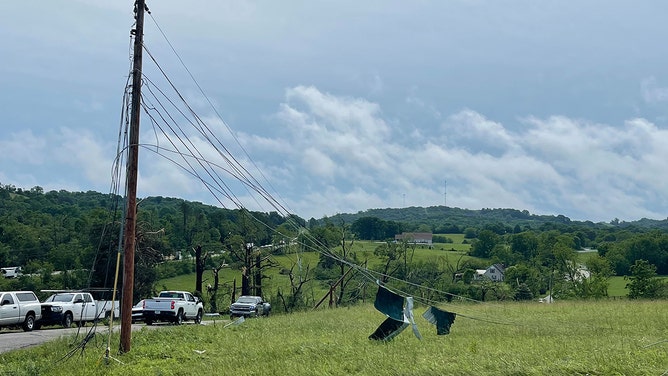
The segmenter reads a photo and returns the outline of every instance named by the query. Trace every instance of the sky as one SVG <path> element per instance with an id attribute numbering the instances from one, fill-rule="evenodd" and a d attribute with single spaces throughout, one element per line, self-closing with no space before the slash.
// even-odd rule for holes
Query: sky
<path id="1" fill-rule="evenodd" d="M 668 47 L 668 1 L 447 0 L 232 1 L 208 0 L 187 3 L 175 0 L 148 0 L 144 44 L 192 107 L 237 158 L 283 207 L 305 219 L 373 209 L 444 205 L 469 209 L 510 208 L 592 222 L 668 218 Z M 130 30 L 133 26 L 132 0 L 0 1 L 0 123 L 0 184 L 30 189 L 110 192 L 117 148 L 123 96 L 131 62 Z M 231 206 L 170 160 L 141 149 L 138 195 L 176 197 L 227 207 Z M 272 205 L 253 196 L 230 177 L 230 191 L 250 210 L 273 211 Z M 140 141 L 147 145 L 166 144 L 143 114 Z M 145 55 L 144 72 L 147 78 L 160 76 L 156 66 Z M 202 138 L 191 132 L 184 136 L 196 143 Z M 215 149 L 204 153 L 216 159 Z"/>

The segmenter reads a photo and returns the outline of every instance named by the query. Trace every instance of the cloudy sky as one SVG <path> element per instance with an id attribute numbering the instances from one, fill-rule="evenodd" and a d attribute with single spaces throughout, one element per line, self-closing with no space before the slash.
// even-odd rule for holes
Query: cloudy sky
<path id="1" fill-rule="evenodd" d="M 377 208 L 444 205 L 469 209 L 513 208 L 537 214 L 564 214 L 572 219 L 593 221 L 661 219 L 668 217 L 668 22 L 668 1 L 436 0 L 243 1 L 211 0 L 196 1 L 148 0 L 151 15 L 146 18 L 145 45 L 192 107 L 237 158 L 289 211 L 306 218 Z M 109 192 L 118 138 L 122 98 L 130 66 L 130 30 L 132 26 L 132 0 L 0 1 L 0 109 L 0 184 L 28 188 L 40 186 L 48 190 Z M 223 205 L 200 183 L 169 160 L 143 149 L 140 153 L 139 196 L 170 196 Z M 251 210 L 271 211 L 273 207 L 230 183 L 233 194 Z M 148 145 L 165 144 L 155 127 L 143 120 L 141 142 Z M 146 77 L 158 77 L 156 66 L 145 58 Z M 202 138 L 187 133 L 196 144 Z"/>

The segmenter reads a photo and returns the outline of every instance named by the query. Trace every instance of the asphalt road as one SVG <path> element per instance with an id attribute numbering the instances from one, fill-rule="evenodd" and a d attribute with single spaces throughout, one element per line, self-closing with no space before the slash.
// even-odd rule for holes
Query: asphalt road
<path id="1" fill-rule="evenodd" d="M 26 348 L 44 343 L 44 342 L 65 336 L 74 336 L 79 330 L 79 335 L 82 339 L 91 328 L 91 323 L 86 326 L 81 328 L 73 327 L 68 329 L 56 327 L 46 327 L 38 330 L 34 330 L 29 332 L 25 332 L 21 330 L 12 330 L 4 329 L 0 330 L 0 353 L 8 352 L 13 350 Z M 152 329 L 168 326 L 170 324 L 164 323 L 156 323 L 150 326 L 141 323 L 132 325 L 132 331 L 145 327 Z M 96 332 L 104 332 L 108 331 L 108 326 L 96 326 Z M 120 325 L 118 324 L 113 326 L 115 331 L 120 330 Z M 188 324 L 194 325 L 191 323 L 183 323 Z"/>

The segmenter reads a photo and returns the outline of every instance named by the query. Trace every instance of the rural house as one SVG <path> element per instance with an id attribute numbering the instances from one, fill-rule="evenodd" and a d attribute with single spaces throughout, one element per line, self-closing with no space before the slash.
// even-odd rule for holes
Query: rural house
<path id="1" fill-rule="evenodd" d="M 422 244 L 427 245 L 431 247 L 432 245 L 433 233 L 407 233 L 405 232 L 401 234 L 395 235 L 395 241 L 398 242 L 405 240 L 410 243 L 417 244 Z"/>
<path id="2" fill-rule="evenodd" d="M 502 282 L 504 279 L 505 267 L 501 264 L 494 264 L 485 269 L 477 269 L 474 276 L 474 280 L 481 280 L 485 278 L 495 282 Z"/>

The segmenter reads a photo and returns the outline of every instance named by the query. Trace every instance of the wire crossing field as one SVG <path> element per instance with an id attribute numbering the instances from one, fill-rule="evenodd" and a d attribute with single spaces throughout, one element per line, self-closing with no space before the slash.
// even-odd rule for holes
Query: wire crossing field
<path id="1" fill-rule="evenodd" d="M 386 317 L 369 304 L 348 308 L 331 309 L 248 320 L 239 326 L 224 327 L 222 320 L 215 324 L 174 326 L 157 330 L 143 330 L 133 333 L 133 351 L 124 355 L 114 355 L 119 340 L 114 334 L 112 354 L 123 363 L 112 361 L 106 366 L 103 358 L 106 338 L 100 337 L 90 342 L 83 355 L 79 352 L 64 362 L 57 362 L 70 348 L 73 338 L 63 339 L 35 348 L 0 354 L 0 375 L 130 375 L 387 375 L 662 375 L 668 368 L 668 302 L 652 302 L 607 301 L 602 302 L 561 302 L 553 304 L 521 303 L 470 305 L 445 305 L 440 307 L 460 313 L 447 336 L 437 336 L 435 328 L 420 316 L 426 307 L 416 307 L 415 314 L 423 338 L 420 342 L 408 328 L 391 342 L 381 343 L 366 339 Z"/>

